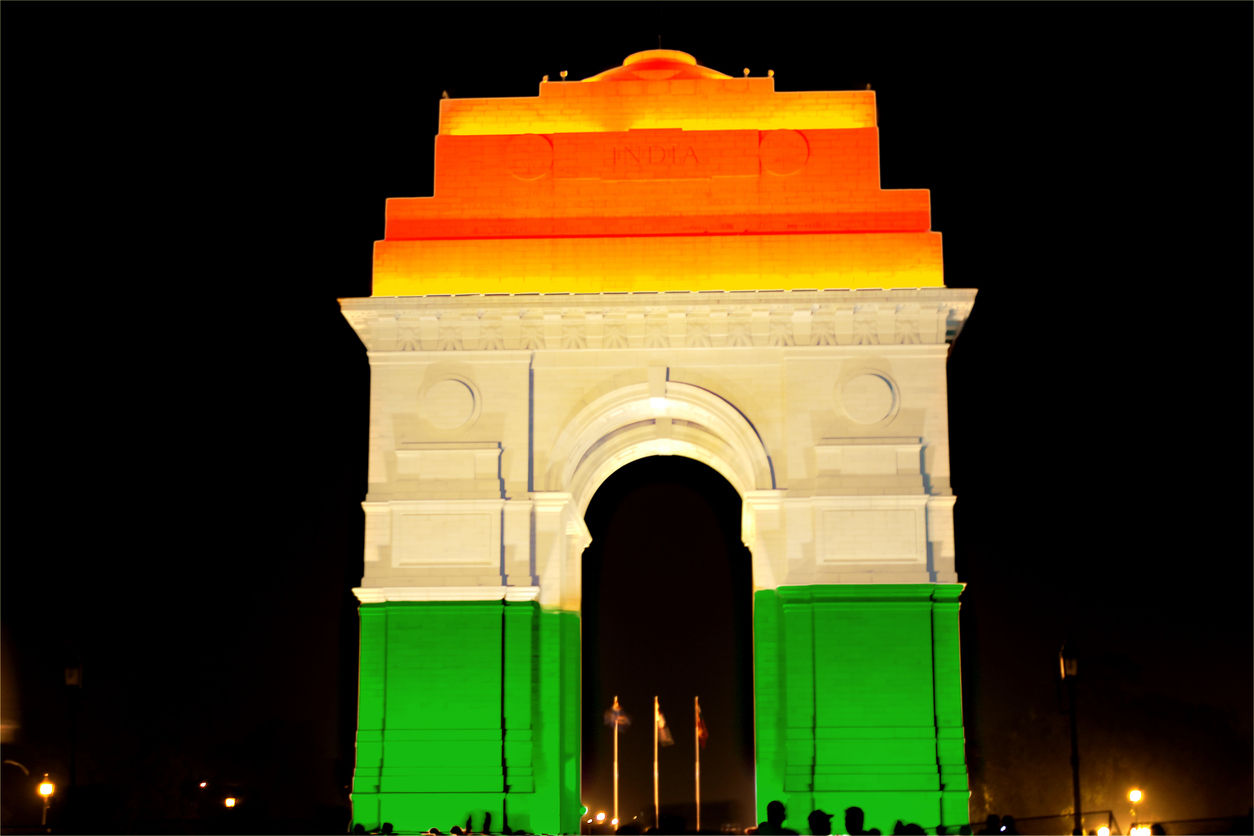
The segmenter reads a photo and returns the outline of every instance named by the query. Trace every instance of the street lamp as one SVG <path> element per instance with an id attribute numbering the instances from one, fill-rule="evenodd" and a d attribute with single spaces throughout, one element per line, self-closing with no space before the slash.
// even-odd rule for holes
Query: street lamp
<path id="1" fill-rule="evenodd" d="M 1132 830 L 1135 831 L 1137 827 L 1137 821 L 1136 804 L 1143 799 L 1143 793 L 1138 789 L 1132 789 L 1129 793 L 1129 799 L 1133 805 L 1131 810 L 1132 822 Z"/>
<path id="2" fill-rule="evenodd" d="M 45 773 L 44 778 L 38 786 L 38 793 L 43 799 L 43 808 L 41 820 L 41 827 L 46 827 L 47 814 L 51 796 L 55 791 L 55 785 L 50 781 L 47 773 Z"/>
<path id="3" fill-rule="evenodd" d="M 224 801 L 225 806 L 228 808 L 233 808 L 236 804 L 237 799 L 234 797 L 227 797 Z"/>
<path id="4" fill-rule="evenodd" d="M 1073 782 L 1074 823 L 1073 834 L 1083 834 L 1080 785 L 1075 680 L 1078 675 L 1079 655 L 1074 640 L 1070 639 L 1065 642 L 1059 653 L 1060 671 L 1061 679 L 1068 683 L 1069 701 L 1068 713 L 1070 714 Z"/>

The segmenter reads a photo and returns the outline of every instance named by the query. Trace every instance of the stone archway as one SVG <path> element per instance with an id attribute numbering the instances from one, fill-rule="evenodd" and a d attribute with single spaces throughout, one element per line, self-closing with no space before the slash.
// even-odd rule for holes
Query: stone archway
<path id="1" fill-rule="evenodd" d="M 753 424 L 735 406 L 715 393 L 696 385 L 669 380 L 669 369 L 661 365 L 647 368 L 648 381 L 618 387 L 589 402 L 563 426 L 554 443 L 543 482 L 548 490 L 532 494 L 550 520 L 542 529 L 549 532 L 547 555 L 537 550 L 542 602 L 578 609 L 579 560 L 590 539 L 582 517 L 596 489 L 619 467 L 647 456 L 680 455 L 705 463 L 725 478 L 743 499 L 742 539 L 752 552 L 757 543 L 755 508 L 777 499 L 771 458 Z M 766 556 L 754 562 L 755 571 L 772 572 Z M 567 539 L 555 538 L 555 527 L 561 527 Z"/>

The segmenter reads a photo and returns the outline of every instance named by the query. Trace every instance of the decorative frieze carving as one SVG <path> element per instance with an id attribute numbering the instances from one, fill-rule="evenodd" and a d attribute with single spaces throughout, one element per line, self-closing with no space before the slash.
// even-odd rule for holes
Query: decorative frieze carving
<path id="1" fill-rule="evenodd" d="M 344 316 L 371 351 L 562 350 L 763 347 L 903 344 L 937 344 L 954 341 L 974 304 L 974 289 L 927 288 L 880 291 L 788 291 L 612 294 L 379 297 L 340 300 Z"/>

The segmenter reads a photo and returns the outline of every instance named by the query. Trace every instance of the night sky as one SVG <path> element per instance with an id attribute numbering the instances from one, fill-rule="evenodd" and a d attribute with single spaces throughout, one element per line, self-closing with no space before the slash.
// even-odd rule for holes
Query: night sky
<path id="1" fill-rule="evenodd" d="M 1129 787 L 1143 789 L 1142 820 L 1243 815 L 1253 802 L 1250 479 L 1251 4 L 638 4 L 129 4 L 4 4 L 5 552 L 1 568 L 4 720 L 21 726 L 2 754 L 31 768 L 0 771 L 4 826 L 38 823 L 31 781 L 45 772 L 68 787 L 71 714 L 62 669 L 79 658 L 85 670 L 77 727 L 75 809 L 84 832 L 221 829 L 221 797 L 241 795 L 254 832 L 344 831 L 355 733 L 357 641 L 355 587 L 361 580 L 369 383 L 366 355 L 335 299 L 369 295 L 372 243 L 382 237 L 385 198 L 430 195 L 439 97 L 536 96 L 541 75 L 587 78 L 658 42 L 730 75 L 774 73 L 778 90 L 876 89 L 883 187 L 930 189 L 933 229 L 944 233 L 947 284 L 981 289 L 948 366 L 957 555 L 962 597 L 963 696 L 973 816 L 1057 814 L 1071 809 L 1068 719 L 1057 710 L 1057 649 L 1072 634 L 1082 647 L 1079 723 L 1085 810 L 1112 810 L 1126 828 Z M 585 558 L 584 787 L 590 803 L 609 804 L 604 712 L 616 692 L 636 724 L 624 737 L 623 809 L 629 817 L 650 804 L 649 703 L 655 693 L 677 729 L 691 735 L 691 696 L 700 694 L 712 735 L 702 795 L 746 826 L 752 783 L 747 567 L 734 490 L 694 462 L 651 460 L 623 469 L 596 494 L 587 519 L 596 540 Z M 685 802 L 691 789 L 691 737 L 670 750 L 663 801 Z M 680 538 L 683 554 L 652 549 L 639 515 Z M 60 791 L 51 820 L 67 822 Z"/>

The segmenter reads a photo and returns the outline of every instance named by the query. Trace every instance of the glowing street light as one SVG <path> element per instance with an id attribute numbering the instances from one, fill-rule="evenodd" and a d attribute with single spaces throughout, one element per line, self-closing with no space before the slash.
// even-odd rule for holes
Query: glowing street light
<path id="1" fill-rule="evenodd" d="M 1097 836 L 1110 836 L 1110 828 L 1107 826 L 1103 826 L 1097 829 Z"/>
<path id="2" fill-rule="evenodd" d="M 1137 818 L 1136 804 L 1143 799 L 1143 793 L 1138 789 L 1133 788 L 1129 793 L 1129 798 L 1133 805 L 1131 811 L 1132 822 L 1130 832 L 1135 836 L 1149 836 L 1149 832 L 1148 828 L 1138 828 L 1137 824 L 1138 816 Z M 1138 832 L 1143 829 L 1143 833 Z"/>
<path id="3" fill-rule="evenodd" d="M 1143 825 L 1139 825 L 1137 826 L 1133 826 L 1130 830 L 1130 836 L 1151 836 L 1151 828 Z"/>
<path id="4" fill-rule="evenodd" d="M 596 816 L 597 823 L 601 823 L 605 821 L 606 816 L 604 812 L 599 812 Z"/>
<path id="5" fill-rule="evenodd" d="M 611 820 L 611 825 L 616 827 L 619 823 L 619 819 L 618 818 L 614 818 L 612 819 Z"/>
<path id="6" fill-rule="evenodd" d="M 55 787 L 54 783 L 50 781 L 47 773 L 45 773 L 43 780 L 38 786 L 38 793 L 42 797 L 44 802 L 41 820 L 41 827 L 46 827 L 47 814 L 51 797 L 55 791 Z"/>
<path id="7" fill-rule="evenodd" d="M 225 806 L 228 808 L 233 808 L 236 804 L 237 799 L 233 797 L 227 797 L 224 801 Z"/>

